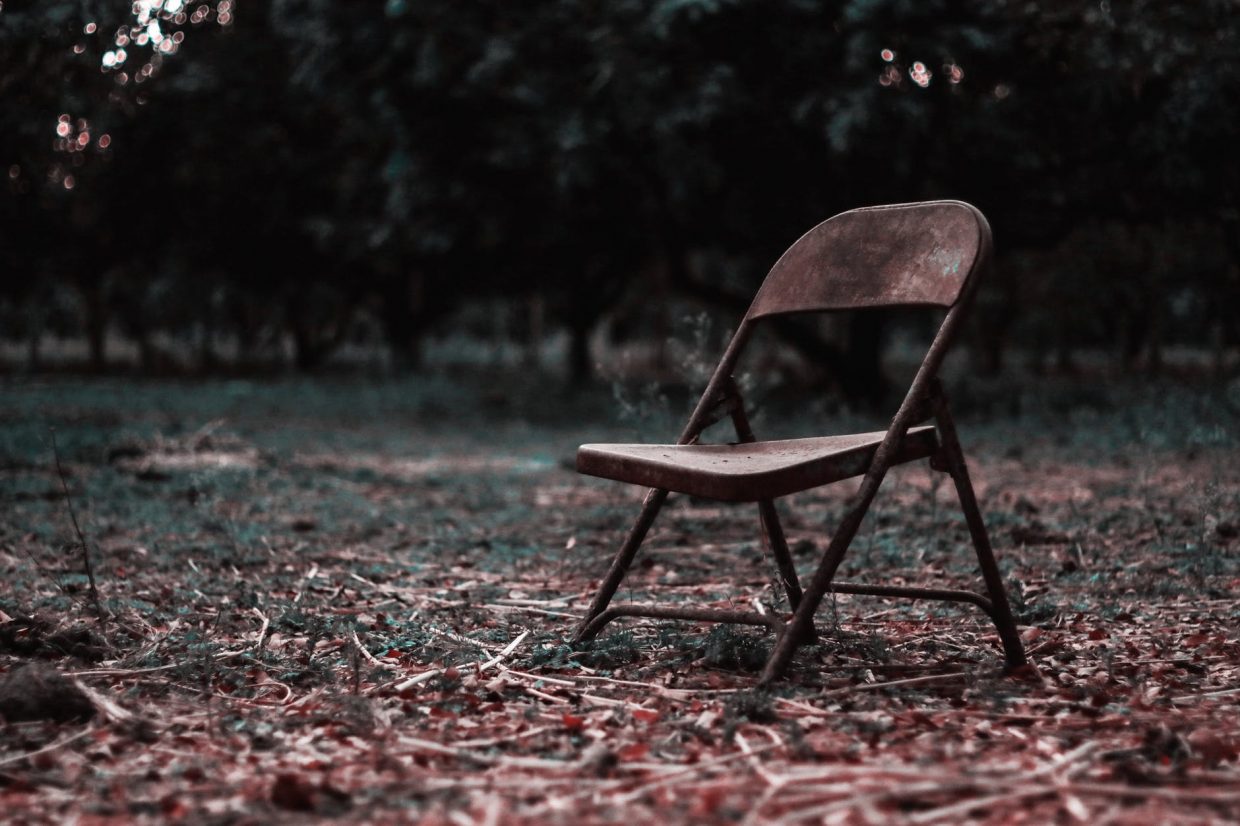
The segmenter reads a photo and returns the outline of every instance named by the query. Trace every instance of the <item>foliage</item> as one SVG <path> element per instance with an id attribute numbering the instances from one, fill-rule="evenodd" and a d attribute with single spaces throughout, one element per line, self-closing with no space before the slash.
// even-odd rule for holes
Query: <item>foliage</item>
<path id="1" fill-rule="evenodd" d="M 657 318 L 673 294 L 741 308 L 761 272 L 798 233 L 835 211 L 867 203 L 959 196 L 979 204 L 998 231 L 1001 275 L 983 294 L 976 344 L 993 368 L 1010 339 L 1067 362 L 1078 346 L 1116 343 L 1124 363 L 1157 362 L 1164 347 L 1177 341 L 1222 346 L 1235 340 L 1240 265 L 1236 165 L 1220 163 L 1240 135 L 1240 115 L 1222 103 L 1240 92 L 1240 43 L 1235 0 L 1174 5 L 858 0 L 827 3 L 539 0 L 515 12 L 509 4 L 403 0 L 363 6 L 318 0 L 218 0 L 191 6 L 176 0 L 13 2 L 0 11 L 5 67 L 0 80 L 0 162 L 7 173 L 2 294 L 6 336 L 29 341 L 33 357 L 45 332 L 84 330 L 101 367 L 109 329 L 134 339 L 149 370 L 168 360 L 166 338 L 189 340 L 195 361 L 209 367 L 226 350 L 242 362 L 277 359 L 287 337 L 302 368 L 320 364 L 372 320 L 399 360 L 416 361 L 421 340 L 458 305 L 490 296 L 538 302 L 571 336 L 570 363 L 580 377 L 591 371 L 590 334 L 617 304 Z M 857 396 L 882 351 L 882 324 L 862 317 L 845 323 L 843 350 L 805 335 L 792 337 Z"/>

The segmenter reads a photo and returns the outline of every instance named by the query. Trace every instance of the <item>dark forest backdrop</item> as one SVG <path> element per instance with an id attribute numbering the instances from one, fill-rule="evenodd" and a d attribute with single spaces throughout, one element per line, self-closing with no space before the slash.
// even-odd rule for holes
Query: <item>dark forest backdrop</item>
<path id="1" fill-rule="evenodd" d="M 389 348 L 393 364 L 417 366 L 421 344 L 478 303 L 505 308 L 505 334 L 527 339 L 566 331 L 569 373 L 580 380 L 591 371 L 590 337 L 606 322 L 612 336 L 667 336 L 671 304 L 692 300 L 737 317 L 768 266 L 801 232 L 831 214 L 859 205 L 948 197 L 971 200 L 990 217 L 999 245 L 998 273 L 984 287 L 970 340 L 976 365 L 994 371 L 1016 352 L 1039 367 L 1070 367 L 1076 352 L 1102 350 L 1113 365 L 1156 370 L 1172 345 L 1190 345 L 1223 367 L 1240 340 L 1240 162 L 1240 3 L 905 0 L 541 0 L 526 2 L 431 0 L 208 0 L 6 0 L 0 8 L 0 221 L 0 325 L 30 367 L 52 337 L 80 337 L 94 369 L 108 365 L 110 344 L 128 338 L 147 370 L 290 364 L 312 370 L 352 338 Z M 819 328 L 787 327 L 787 340 L 855 393 L 885 340 L 881 317 L 859 316 L 827 338 Z"/>

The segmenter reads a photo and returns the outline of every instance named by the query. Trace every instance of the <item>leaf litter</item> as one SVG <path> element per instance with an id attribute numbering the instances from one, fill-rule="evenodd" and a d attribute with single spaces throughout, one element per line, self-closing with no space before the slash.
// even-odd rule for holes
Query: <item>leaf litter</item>
<path id="1" fill-rule="evenodd" d="M 265 414 L 229 409 L 223 421 L 196 422 L 193 390 L 168 388 L 161 415 L 133 415 L 131 436 L 115 435 L 130 414 L 110 395 L 92 409 L 91 385 L 64 385 L 73 419 L 57 421 L 58 399 L 40 409 L 69 445 L 65 475 L 97 554 L 97 574 L 110 618 L 104 639 L 86 602 L 60 497 L 23 495 L 51 487 L 50 457 L 15 438 L 5 439 L 3 540 L 0 565 L 11 586 L 0 600 L 0 666 L 13 683 L 36 657 L 40 675 L 89 705 L 63 720 L 9 718 L 0 739 L 0 795 L 11 823 L 67 820 L 259 822 L 312 814 L 359 821 L 496 822 L 987 823 L 1228 821 L 1240 807 L 1240 639 L 1237 635 L 1240 464 L 1235 446 L 1082 450 L 1051 435 L 1012 453 L 999 426 L 981 427 L 970 455 L 1033 668 L 1004 676 L 994 629 L 971 609 L 838 595 L 821 609 L 818 643 L 799 654 L 788 680 L 766 693 L 753 687 L 772 640 L 754 629 L 624 620 L 584 647 L 567 642 L 642 493 L 576 477 L 560 459 L 597 432 L 567 420 L 505 432 L 446 433 L 411 421 L 362 425 L 338 411 L 266 398 Z M 675 498 L 622 589 L 623 599 L 785 610 L 748 509 Z M 898 470 L 860 533 L 844 577 L 974 588 L 964 529 L 945 488 L 920 466 Z M 791 497 L 782 512 L 799 567 L 811 568 L 850 490 L 843 485 Z"/>

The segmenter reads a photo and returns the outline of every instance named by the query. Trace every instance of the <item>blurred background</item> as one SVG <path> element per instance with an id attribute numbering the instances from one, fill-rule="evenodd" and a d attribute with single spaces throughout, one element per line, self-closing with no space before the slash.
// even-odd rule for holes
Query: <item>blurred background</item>
<path id="1" fill-rule="evenodd" d="M 311 371 L 529 370 L 540 385 L 571 388 L 629 379 L 687 383 L 686 363 L 712 363 L 769 266 L 801 233 L 830 215 L 857 206 L 938 198 L 970 200 L 991 219 L 999 254 L 962 346 L 970 375 L 1178 375 L 1218 382 L 1240 365 L 1240 2 L 1006 0 L 526 0 L 269 0 L 4 0 L 0 8 L 0 362 L 7 373 L 86 371 L 131 375 L 272 374 Z M 775 329 L 764 372 L 784 384 L 831 384 L 861 403 L 889 394 L 881 367 L 932 328 L 916 313 L 843 317 Z"/>

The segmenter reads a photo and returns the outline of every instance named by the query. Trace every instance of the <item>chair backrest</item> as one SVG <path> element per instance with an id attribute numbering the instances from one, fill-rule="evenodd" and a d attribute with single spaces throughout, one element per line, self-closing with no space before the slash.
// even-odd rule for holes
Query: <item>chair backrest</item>
<path id="1" fill-rule="evenodd" d="M 988 222 L 977 209 L 961 201 L 935 201 L 855 209 L 833 217 L 810 230 L 786 251 L 766 277 L 747 314 L 746 320 L 787 313 L 899 306 L 952 306 L 959 300 L 970 277 L 983 268 L 990 254 L 991 238 Z"/>

